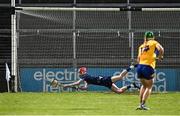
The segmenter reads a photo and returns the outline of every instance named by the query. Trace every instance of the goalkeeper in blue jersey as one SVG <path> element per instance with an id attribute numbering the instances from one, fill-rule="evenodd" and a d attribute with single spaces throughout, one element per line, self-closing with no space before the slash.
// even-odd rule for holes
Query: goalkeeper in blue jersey
<path id="1" fill-rule="evenodd" d="M 58 83 L 58 81 L 57 80 L 53 80 L 51 84 L 53 85 L 51 86 L 57 86 L 59 85 L 65 88 L 68 87 L 73 87 L 79 85 L 80 85 L 81 82 L 84 82 L 84 86 L 81 86 L 77 88 L 81 90 L 85 90 L 87 89 L 89 84 L 96 85 L 104 86 L 110 89 L 114 92 L 120 94 L 124 92 L 130 88 L 134 87 L 135 88 L 139 88 L 137 89 L 141 88 L 139 87 L 134 83 L 131 84 L 123 87 L 121 88 L 117 87 L 115 83 L 116 82 L 123 79 L 126 75 L 131 69 L 132 68 L 134 67 L 132 66 L 129 67 L 129 68 L 122 71 L 119 75 L 113 76 L 92 76 L 88 74 L 87 73 L 87 69 L 88 68 L 84 67 L 79 68 L 78 72 L 79 74 L 80 80 L 77 81 L 69 84 L 62 84 Z"/>

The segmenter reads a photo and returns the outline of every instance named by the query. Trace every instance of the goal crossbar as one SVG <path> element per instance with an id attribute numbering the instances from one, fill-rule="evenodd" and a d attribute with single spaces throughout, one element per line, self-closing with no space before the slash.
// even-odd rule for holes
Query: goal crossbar
<path id="1" fill-rule="evenodd" d="M 124 8 L 84 8 L 68 7 L 16 7 L 16 9 L 27 10 L 37 11 L 39 10 L 54 11 L 125 11 L 129 10 L 129 11 L 133 10 L 131 11 L 136 11 L 135 9 L 137 8 L 132 8 L 128 9 Z M 139 10 L 144 11 L 180 11 L 180 8 L 142 8 Z"/>

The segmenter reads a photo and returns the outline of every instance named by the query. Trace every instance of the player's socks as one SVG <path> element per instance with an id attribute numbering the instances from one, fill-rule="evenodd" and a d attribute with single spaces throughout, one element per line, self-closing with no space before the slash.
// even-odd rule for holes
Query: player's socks
<path id="1" fill-rule="evenodd" d="M 138 66 L 136 65 L 131 65 L 125 70 L 128 72 Z"/>
<path id="2" fill-rule="evenodd" d="M 129 89 L 135 87 L 134 84 L 135 83 L 131 83 L 133 84 L 127 85 L 127 89 Z"/>
<path id="3" fill-rule="evenodd" d="M 134 87 L 135 88 L 141 89 L 140 88 L 138 85 L 137 86 L 135 82 L 132 83 Z"/>
<path id="4" fill-rule="evenodd" d="M 125 70 L 128 72 L 132 69 L 130 67 Z"/>
<path id="5" fill-rule="evenodd" d="M 127 89 L 133 88 L 134 86 L 134 84 L 129 84 L 131 85 L 127 85 Z"/>
<path id="6" fill-rule="evenodd" d="M 127 84 L 127 89 L 128 89 L 132 88 L 132 84 L 128 85 Z"/>
<path id="7" fill-rule="evenodd" d="M 142 100 L 141 105 L 144 105 L 145 104 L 145 100 Z"/>
<path id="8" fill-rule="evenodd" d="M 134 66 L 130 65 L 132 66 L 130 66 L 125 70 L 128 72 L 134 68 Z"/>

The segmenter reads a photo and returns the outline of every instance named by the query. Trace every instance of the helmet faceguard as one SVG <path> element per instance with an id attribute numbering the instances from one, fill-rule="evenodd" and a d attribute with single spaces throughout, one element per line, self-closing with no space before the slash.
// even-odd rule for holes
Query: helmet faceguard
<path id="1" fill-rule="evenodd" d="M 85 67 L 80 67 L 82 68 L 79 68 L 78 72 L 81 76 L 82 75 L 87 73 L 87 68 Z"/>

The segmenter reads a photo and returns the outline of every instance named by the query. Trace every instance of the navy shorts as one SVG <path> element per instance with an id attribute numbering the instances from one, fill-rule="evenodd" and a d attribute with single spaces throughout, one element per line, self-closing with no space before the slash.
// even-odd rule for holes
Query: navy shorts
<path id="1" fill-rule="evenodd" d="M 147 65 L 138 64 L 137 69 L 138 78 L 142 79 L 143 78 L 149 80 L 153 79 L 154 75 L 154 70 L 151 66 Z"/>
<path id="2" fill-rule="evenodd" d="M 101 79 L 101 85 L 109 88 L 110 90 L 112 86 L 112 82 L 111 77 L 105 77 Z"/>

